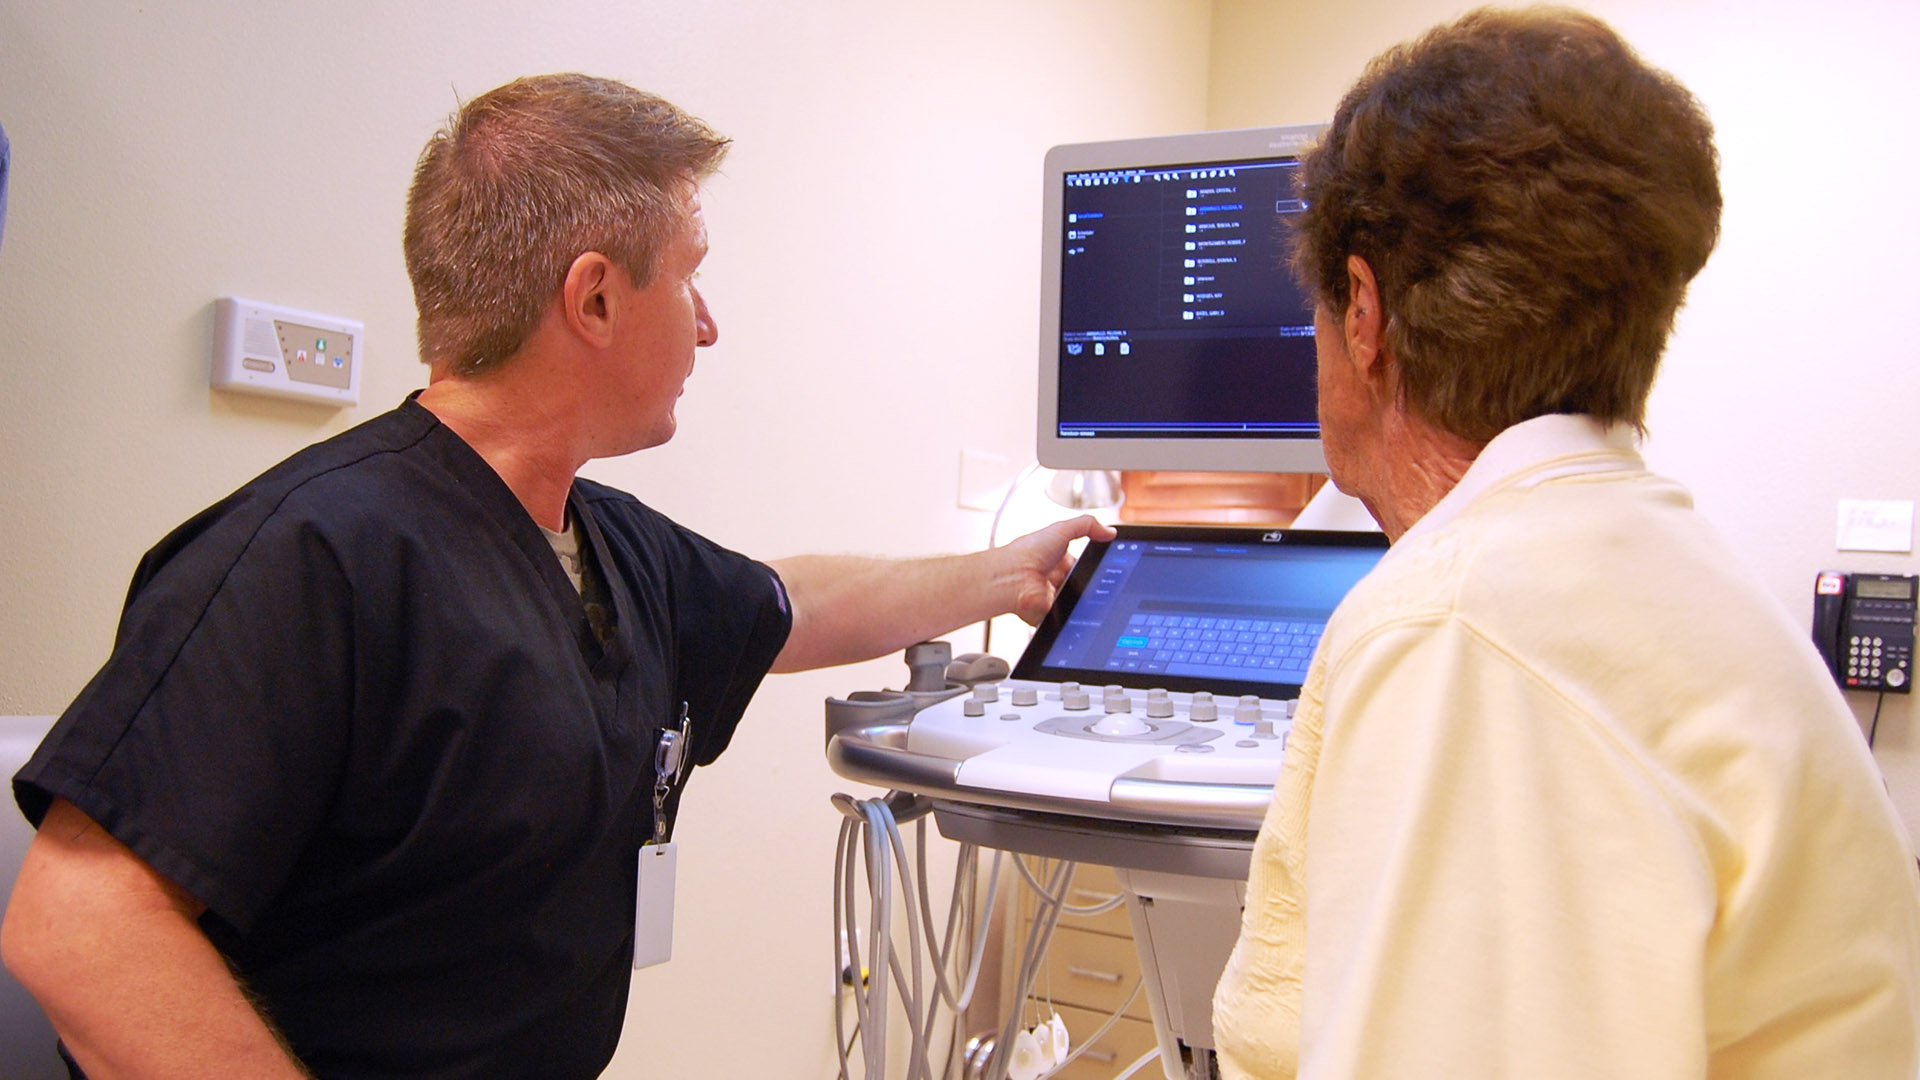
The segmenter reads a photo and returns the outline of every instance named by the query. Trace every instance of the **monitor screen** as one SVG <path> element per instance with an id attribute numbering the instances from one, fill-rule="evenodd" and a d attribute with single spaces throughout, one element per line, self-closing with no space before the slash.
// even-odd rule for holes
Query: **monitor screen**
<path id="1" fill-rule="evenodd" d="M 1296 696 L 1324 626 L 1345 595 L 1386 553 L 1384 534 L 1187 526 L 1121 526 L 1115 541 L 1090 543 L 1012 673 L 1016 678 L 1189 691 L 1282 698 Z"/>
<path id="2" fill-rule="evenodd" d="M 1324 129 L 1318 125 L 1219 132 L 1055 147 L 1047 156 L 1041 340 L 1039 461 L 1052 468 L 1177 469 L 1284 472 L 1325 471 L 1317 423 L 1312 309 L 1287 268 L 1288 217 L 1302 209 L 1293 185 L 1300 154 Z"/>

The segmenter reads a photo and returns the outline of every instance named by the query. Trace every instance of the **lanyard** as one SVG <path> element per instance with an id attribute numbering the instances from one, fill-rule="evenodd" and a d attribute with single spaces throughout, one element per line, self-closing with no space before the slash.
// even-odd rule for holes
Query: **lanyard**
<path id="1" fill-rule="evenodd" d="M 653 811 L 654 831 L 651 843 L 658 845 L 667 844 L 671 831 L 671 823 L 667 808 L 669 798 L 684 776 L 690 740 L 689 705 L 683 700 L 680 711 L 680 723 L 678 729 L 664 728 L 659 733 L 654 763 L 655 781 L 653 792 Z"/>

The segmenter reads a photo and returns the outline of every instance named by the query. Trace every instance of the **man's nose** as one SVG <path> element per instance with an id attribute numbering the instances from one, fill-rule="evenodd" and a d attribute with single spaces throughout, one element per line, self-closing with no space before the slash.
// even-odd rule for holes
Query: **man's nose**
<path id="1" fill-rule="evenodd" d="M 716 343 L 718 334 L 717 325 L 703 297 L 696 290 L 695 297 L 697 340 L 697 345 L 702 347 L 711 346 Z"/>

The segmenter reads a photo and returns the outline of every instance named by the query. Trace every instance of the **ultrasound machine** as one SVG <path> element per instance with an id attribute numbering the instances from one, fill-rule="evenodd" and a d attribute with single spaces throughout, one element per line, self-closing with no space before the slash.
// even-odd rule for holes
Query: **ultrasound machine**
<path id="1" fill-rule="evenodd" d="M 841 777 L 890 789 L 880 799 L 835 798 L 843 811 L 836 967 L 859 971 L 855 1032 L 870 1078 L 887 1071 L 884 994 L 890 981 L 907 1007 L 909 1077 L 1042 1077 L 1095 1033 L 1029 1031 L 1015 1014 L 959 1051 L 956 1025 L 944 1063 L 934 1063 L 937 1008 L 965 1009 L 977 971 L 984 919 L 964 916 L 982 880 L 961 870 L 944 938 L 935 932 L 925 881 L 910 883 L 897 823 L 930 817 L 967 859 L 984 850 L 1114 867 L 1124 893 L 1158 1048 L 1117 1076 L 1154 1066 L 1170 1080 L 1213 1077 L 1211 995 L 1238 931 L 1252 846 L 1280 770 L 1295 702 L 1325 622 L 1346 593 L 1385 554 L 1386 538 L 1372 531 L 1121 525 L 1116 540 L 1089 545 L 1023 654 L 1012 665 L 931 642 L 908 649 L 904 688 L 858 692 L 826 702 L 827 759 Z M 1038 459 L 1051 468 L 1325 471 L 1315 411 L 1312 311 L 1286 270 L 1286 217 L 1301 210 L 1293 181 L 1299 154 L 1321 129 L 1296 126 L 1056 147 L 1046 158 Z M 915 964 L 925 943 L 928 975 L 893 954 L 893 861 L 918 898 L 903 898 Z M 1045 884 L 1013 859 L 1043 898 L 1040 937 L 1065 908 L 1061 878 Z M 1044 940 L 1027 941 L 1011 1005 L 1024 1001 Z M 870 887 L 863 922 L 855 884 Z M 1001 881 L 996 858 L 986 904 Z"/>

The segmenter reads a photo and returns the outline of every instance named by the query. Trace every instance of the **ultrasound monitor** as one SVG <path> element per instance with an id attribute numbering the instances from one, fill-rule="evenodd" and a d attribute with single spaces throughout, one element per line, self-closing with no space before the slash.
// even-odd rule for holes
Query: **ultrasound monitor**
<path id="1" fill-rule="evenodd" d="M 1284 472 L 1325 472 L 1316 412 L 1313 310 L 1287 269 L 1288 217 L 1303 209 L 1293 185 L 1300 154 L 1324 132 L 1323 124 L 1229 131 L 1059 146 L 1046 155 L 1038 459 L 1055 469 L 1152 469 Z"/>

